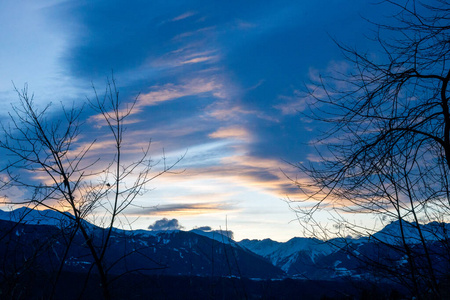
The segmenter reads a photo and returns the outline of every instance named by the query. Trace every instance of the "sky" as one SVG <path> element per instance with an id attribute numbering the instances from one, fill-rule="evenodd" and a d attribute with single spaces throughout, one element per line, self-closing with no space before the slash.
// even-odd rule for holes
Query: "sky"
<path id="1" fill-rule="evenodd" d="M 357 49 L 370 49 L 371 43 L 365 36 L 374 28 L 365 18 L 377 20 L 389 14 L 385 7 L 367 0 L 241 1 L 122 1 L 2 0 L 0 4 L 0 100 L 2 104 L 1 119 L 6 119 L 9 106 L 17 102 L 14 85 L 20 88 L 26 84 L 38 105 L 54 104 L 81 105 L 93 96 L 92 84 L 101 92 L 113 72 L 123 102 L 137 100 L 126 135 L 126 144 L 132 148 L 151 138 L 151 156 L 157 163 L 164 155 L 170 163 L 183 156 L 172 172 L 149 182 L 147 193 L 136 200 L 136 206 L 126 211 L 127 220 L 132 220 L 132 228 L 154 227 L 160 220 L 173 221 L 186 230 L 203 227 L 233 231 L 235 240 L 272 238 L 281 242 L 302 234 L 302 228 L 288 202 L 303 197 L 286 175 L 303 178 L 290 164 L 316 159 L 310 141 L 321 133 L 321 124 L 314 122 L 305 115 L 306 109 L 305 87 L 321 73 L 349 68 L 333 38 Z M 96 134 L 96 123 L 86 122 L 84 138 Z"/>

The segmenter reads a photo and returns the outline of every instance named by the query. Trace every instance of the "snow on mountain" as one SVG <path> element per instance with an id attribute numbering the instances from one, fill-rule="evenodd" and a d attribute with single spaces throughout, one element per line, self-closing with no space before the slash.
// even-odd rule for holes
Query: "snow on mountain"
<path id="1" fill-rule="evenodd" d="M 0 210 L 0 220 L 18 222 L 31 225 L 48 225 L 61 227 L 69 225 L 74 219 L 73 215 L 67 212 L 62 213 L 50 209 L 44 210 L 38 210 L 25 207 L 21 207 L 17 209 L 9 211 Z M 167 234 L 179 232 L 179 230 L 146 230 L 142 229 L 134 230 L 126 230 L 117 228 L 113 228 L 116 233 L 126 233 L 127 235 L 153 236 L 157 236 L 163 234 Z M 224 231 L 223 232 L 217 231 L 204 231 L 195 229 L 190 231 L 198 235 L 204 236 L 216 241 L 223 243 L 235 244 L 236 242 L 229 237 L 225 236 L 228 234 Z M 85 222 L 88 228 L 98 227 L 86 221 Z"/>
<path id="2" fill-rule="evenodd" d="M 266 258 L 274 265 L 279 267 L 290 275 L 301 273 L 308 267 L 317 264 L 318 260 L 323 260 L 326 256 L 330 257 L 334 255 L 343 256 L 343 261 L 353 264 L 353 260 L 351 256 L 358 256 L 359 250 L 362 246 L 367 251 L 372 247 L 377 247 L 376 244 L 381 242 L 387 245 L 402 245 L 400 225 L 399 220 L 391 223 L 381 230 L 369 237 L 361 237 L 357 239 L 347 238 L 336 238 L 325 242 L 314 238 L 294 238 L 284 243 L 277 242 L 270 239 L 258 240 L 252 240 L 244 239 L 237 244 L 253 252 Z M 434 222 L 417 226 L 416 223 L 410 223 L 403 221 L 402 223 L 405 239 L 407 243 L 412 245 L 421 243 L 420 235 L 418 228 L 420 228 L 425 241 L 430 242 L 448 240 L 450 231 L 450 224 Z M 331 263 L 325 258 L 326 264 Z"/>
<path id="3" fill-rule="evenodd" d="M 111 237 L 105 259 L 112 264 L 110 270 L 111 274 L 122 274 L 131 270 L 138 270 L 144 274 L 180 275 L 184 276 L 239 277 L 268 279 L 285 277 L 284 272 L 261 257 L 227 241 L 225 243 L 194 232 L 177 230 L 163 231 L 152 231 L 140 230 L 136 231 L 115 229 Z M 50 212 L 34 212 L 27 209 L 12 212 L 0 212 L 0 231 L 8 235 L 7 243 L 0 243 L 0 255 L 7 257 L 16 257 L 16 261 L 22 261 L 35 256 L 34 249 L 42 249 L 50 251 L 44 255 L 40 255 L 35 262 L 41 266 L 59 266 L 59 261 L 66 249 L 65 231 L 59 229 L 58 217 L 65 219 L 64 215 L 55 215 Z M 77 272 L 86 272 L 94 262 L 85 245 L 85 239 L 79 231 L 71 241 L 70 254 L 64 263 L 66 271 Z M 96 230 L 92 231 L 92 240 L 101 242 L 105 234 L 105 229 L 91 225 Z M 22 220 L 15 225 L 11 220 Z M 42 247 L 36 247 L 36 243 L 41 243 Z M 47 216 L 51 220 L 44 220 Z M 45 226 L 53 223 L 54 226 Z"/>
<path id="4" fill-rule="evenodd" d="M 253 240 L 245 239 L 237 243 L 241 246 L 261 256 L 268 258 L 274 253 L 284 244 L 270 239 L 258 240 Z"/>
<path id="5" fill-rule="evenodd" d="M 324 256 L 329 254 L 336 250 L 335 247 L 325 242 L 312 238 L 300 238 L 296 237 L 284 243 L 277 242 L 270 239 L 260 240 L 250 240 L 246 239 L 239 242 L 239 245 L 251 251 L 268 259 L 273 264 L 288 272 L 290 268 L 294 263 L 298 262 L 299 258 L 306 259 L 313 264 L 317 256 Z"/>
<path id="6" fill-rule="evenodd" d="M 143 229 L 131 230 L 115 229 L 115 231 L 123 233 L 128 233 L 128 235 L 146 236 L 155 236 L 161 231 L 155 231 L 147 230 Z"/>
<path id="7" fill-rule="evenodd" d="M 402 225 L 404 237 L 407 244 L 416 244 L 421 243 L 421 238 L 419 228 L 424 239 L 429 242 L 434 241 L 444 240 L 449 238 L 450 224 L 436 222 L 432 222 L 425 224 L 419 224 L 419 226 L 414 222 L 409 222 L 403 221 L 400 225 L 400 221 L 395 221 L 384 227 L 381 231 L 380 231 L 369 237 L 375 241 L 379 241 L 393 245 L 401 245 L 402 243 L 401 225 Z"/>
<path id="8" fill-rule="evenodd" d="M 198 235 L 204 236 L 216 241 L 226 244 L 229 244 L 235 247 L 236 243 L 231 237 L 227 236 L 227 232 L 225 231 L 205 231 L 197 229 L 194 229 L 189 231 Z"/>
<path id="9" fill-rule="evenodd" d="M 0 220 L 10 221 L 24 224 L 33 225 L 45 225 L 56 226 L 62 228 L 73 226 L 75 219 L 73 215 L 68 212 L 60 212 L 53 210 L 49 209 L 43 210 L 32 209 L 27 207 L 21 207 L 14 210 L 8 211 L 0 210 Z M 100 229 L 101 228 L 85 220 L 81 220 L 87 230 L 92 231 Z"/>
<path id="10" fill-rule="evenodd" d="M 72 214 L 67 213 L 63 213 L 57 212 L 53 210 L 37 210 L 25 207 L 23 207 L 10 211 L 6 211 L 0 210 L 0 220 L 19 222 L 26 224 L 37 225 L 45 225 L 60 226 L 69 224 L 73 218 Z"/>
<path id="11" fill-rule="evenodd" d="M 126 230 L 114 228 L 114 238 L 121 236 L 127 237 L 134 247 L 138 246 L 145 249 L 151 246 L 153 255 L 157 255 L 160 248 L 165 253 L 171 253 L 182 260 L 190 255 L 194 255 L 195 259 L 202 253 L 209 253 L 213 248 L 217 255 L 232 254 L 228 248 L 241 253 L 242 259 L 239 263 L 251 269 L 255 267 L 253 261 L 258 264 L 262 262 L 283 271 L 290 276 L 294 277 L 323 278 L 335 278 L 348 275 L 360 276 L 363 271 L 358 271 L 359 257 L 369 257 L 380 255 L 384 255 L 401 265 L 405 260 L 402 253 L 395 252 L 395 248 L 388 245 L 401 245 L 400 221 L 391 223 L 381 230 L 369 237 L 362 237 L 357 239 L 345 238 L 336 238 L 325 242 L 314 238 L 293 238 L 286 242 L 278 242 L 270 239 L 258 240 L 245 239 L 236 243 L 231 237 L 227 236 L 227 232 L 207 231 L 196 229 L 187 232 L 178 230 L 166 231 L 132 230 Z M 67 225 L 72 221 L 73 216 L 68 213 L 61 213 L 50 210 L 35 210 L 23 207 L 12 211 L 0 211 L 0 220 L 12 221 L 30 225 L 51 225 L 59 227 Z M 419 227 L 422 231 L 423 236 L 427 243 L 446 240 L 450 231 L 450 224 L 434 222 L 417 226 L 415 223 L 402 222 L 404 234 L 407 243 L 414 245 L 420 244 Z M 103 229 L 85 221 L 88 227 L 100 234 Z"/>

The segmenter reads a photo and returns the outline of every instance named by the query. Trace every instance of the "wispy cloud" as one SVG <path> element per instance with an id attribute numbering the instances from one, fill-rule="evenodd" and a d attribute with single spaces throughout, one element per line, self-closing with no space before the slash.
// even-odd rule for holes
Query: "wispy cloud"
<path id="1" fill-rule="evenodd" d="M 140 210 L 141 209 L 135 209 L 127 214 L 151 215 L 168 215 L 172 216 L 177 215 L 184 215 L 182 216 L 191 215 L 210 214 L 210 213 L 231 211 L 236 210 L 236 207 L 232 204 L 220 202 L 218 203 L 199 202 L 197 203 L 178 203 L 170 204 L 158 205 L 154 207 Z"/>
<path id="2" fill-rule="evenodd" d="M 257 25 L 257 24 L 250 22 L 242 20 L 240 20 L 240 19 L 236 21 L 236 25 L 238 29 L 246 30 L 248 29 L 252 29 L 258 26 Z"/>
<path id="3" fill-rule="evenodd" d="M 277 97 L 282 103 L 272 106 L 281 111 L 283 115 L 292 115 L 304 111 L 312 102 L 315 105 L 320 105 L 315 99 L 324 99 L 333 95 L 335 90 L 339 90 L 344 91 L 349 89 L 349 83 L 345 81 L 335 80 L 352 71 L 350 65 L 344 61 L 330 61 L 324 70 L 320 70 L 315 68 L 309 68 L 308 77 L 310 82 L 306 84 L 304 90 L 294 90 L 291 95 L 281 95 Z M 328 86 L 327 90 L 323 89 L 323 84 Z M 328 79 L 332 77 L 332 81 Z"/>
<path id="4" fill-rule="evenodd" d="M 260 158 L 249 155 L 236 155 L 223 158 L 222 163 L 223 166 L 228 166 L 227 172 L 223 173 L 237 181 L 243 182 L 244 184 L 258 188 L 274 194 L 278 197 L 284 197 L 288 195 L 296 195 L 299 191 L 291 181 L 286 177 L 285 172 L 292 173 L 292 169 L 280 160 L 274 159 Z M 213 170 L 215 176 L 220 176 L 218 170 Z"/>
<path id="5" fill-rule="evenodd" d="M 306 184 L 306 178 L 298 177 L 297 170 L 291 166 L 278 159 L 270 159 L 258 158 L 244 153 L 244 144 L 241 147 L 231 148 L 237 151 L 235 155 L 226 154 L 213 164 L 204 166 L 192 165 L 187 169 L 183 175 L 164 179 L 168 186 L 178 185 L 190 187 L 191 191 L 195 190 L 197 186 L 202 190 L 209 187 L 217 186 L 218 182 L 222 182 L 224 186 L 234 186 L 236 192 L 236 187 L 244 188 L 249 187 L 255 190 L 261 191 L 278 199 L 282 199 L 288 196 L 293 200 L 302 198 L 302 194 L 293 181 L 285 175 L 291 176 L 294 181 L 301 182 Z M 220 198 L 224 201 L 235 199 L 235 194 L 230 190 L 217 190 L 215 194 L 207 197 L 209 199 L 216 198 Z M 195 199 L 198 197 L 194 194 L 185 196 L 186 199 Z M 208 183 L 212 178 L 216 179 L 217 183 Z"/>
<path id="6" fill-rule="evenodd" d="M 202 42 L 192 42 L 188 44 L 169 52 L 165 53 L 158 58 L 148 63 L 152 66 L 156 68 L 174 68 L 183 66 L 188 65 L 204 63 L 212 64 L 218 62 L 220 59 L 219 50 L 211 45 L 206 45 Z"/>
<path id="7" fill-rule="evenodd" d="M 227 100 L 222 101 L 217 101 L 208 106 L 205 110 L 205 115 L 222 121 L 239 121 L 245 120 L 245 116 L 252 115 L 257 117 L 261 119 L 273 122 L 278 122 L 277 119 L 261 111 L 248 109 L 238 104 L 231 103 Z M 231 98 L 226 94 L 214 93 L 219 98 Z M 220 92 L 230 92 L 222 90 L 217 91 Z"/>
<path id="8" fill-rule="evenodd" d="M 138 97 L 130 114 L 124 125 L 134 124 L 146 119 L 144 118 L 134 118 L 130 119 L 130 116 L 141 113 L 146 107 L 155 106 L 165 102 L 174 100 L 189 96 L 195 96 L 200 98 L 210 96 L 213 98 L 221 98 L 226 97 L 226 93 L 224 85 L 215 77 L 197 77 L 192 79 L 184 80 L 177 84 L 171 83 L 167 83 L 163 85 L 156 85 L 151 87 L 150 92 L 142 94 Z M 106 122 L 101 114 L 90 116 L 89 121 L 93 123 L 95 127 L 100 128 L 106 125 Z M 125 107 L 119 110 L 119 114 L 125 115 L 129 112 L 129 108 Z"/>
<path id="9" fill-rule="evenodd" d="M 218 56 L 201 56 L 203 57 L 198 57 L 186 60 L 181 62 L 180 64 L 184 65 L 185 64 L 191 64 L 214 61 L 217 60 Z"/>
<path id="10" fill-rule="evenodd" d="M 214 26 L 210 26 L 208 27 L 204 27 L 196 30 L 190 31 L 188 31 L 177 35 L 171 39 L 175 41 L 187 38 L 191 38 L 197 35 L 201 35 L 201 37 L 206 37 L 207 34 L 212 34 L 213 30 L 217 28 Z"/>
<path id="11" fill-rule="evenodd" d="M 195 15 L 196 13 L 197 12 L 189 11 L 187 12 L 182 14 L 170 20 L 174 22 L 182 20 L 190 17 Z"/>
<path id="12" fill-rule="evenodd" d="M 174 84 L 170 83 L 160 86 L 153 86 L 151 92 L 141 95 L 138 100 L 137 105 L 136 103 L 137 108 L 144 106 L 151 106 L 159 104 L 159 103 L 176 99 L 183 97 L 195 95 L 200 96 L 206 93 L 214 93 L 220 91 L 224 86 L 213 78 L 208 79 L 206 78 L 196 78 L 181 84 Z"/>
<path id="13" fill-rule="evenodd" d="M 306 102 L 307 95 L 298 90 L 294 90 L 292 95 L 288 96 L 284 95 L 281 95 L 278 97 L 283 103 L 275 105 L 274 108 L 281 110 L 282 114 L 285 115 L 291 115 L 304 111 L 307 107 L 307 100 Z"/>
<path id="14" fill-rule="evenodd" d="M 250 142 L 251 138 L 251 135 L 249 131 L 242 127 L 237 126 L 233 126 L 231 127 L 222 127 L 220 128 L 216 131 L 210 134 L 209 133 L 209 137 L 217 139 L 226 139 L 231 138 L 245 141 Z"/>

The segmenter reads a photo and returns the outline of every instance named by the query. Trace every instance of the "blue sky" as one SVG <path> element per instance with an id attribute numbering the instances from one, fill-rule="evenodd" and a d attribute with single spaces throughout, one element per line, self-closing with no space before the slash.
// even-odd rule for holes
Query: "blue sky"
<path id="1" fill-rule="evenodd" d="M 19 87 L 27 82 L 37 102 L 43 105 L 49 102 L 81 105 L 92 93 L 92 83 L 101 91 L 104 87 L 112 69 L 123 100 L 130 101 L 139 95 L 127 134 L 127 142 L 130 146 L 152 138 L 152 156 L 157 160 L 164 151 L 169 160 L 186 155 L 176 169 L 185 171 L 179 174 L 167 174 L 150 183 L 151 191 L 137 200 L 137 204 L 147 208 L 128 210 L 128 217 L 134 220 L 133 228 L 145 228 L 162 218 L 176 218 L 185 229 L 203 226 L 233 230 L 236 239 L 251 238 L 270 238 L 281 241 L 303 234 L 285 199 L 297 199 L 302 196 L 282 172 L 301 177 L 286 162 L 294 163 L 315 158 L 308 142 L 319 134 L 322 127 L 301 115 L 306 106 L 303 92 L 306 84 L 323 72 L 348 68 L 332 38 L 362 49 L 370 48 L 370 42 L 365 38 L 372 26 L 360 16 L 377 20 L 385 14 L 385 7 L 372 5 L 370 1 L 350 0 L 260 1 L 61 1 L 57 0 L 29 1 L 0 1 L 0 55 L 2 59 L 0 71 L 0 100 L 5 108 L 17 100 L 12 82 Z M 95 124 L 91 124 L 89 132 L 95 133 Z M 1 119 L 6 116 L 4 108 L 0 114 Z"/>

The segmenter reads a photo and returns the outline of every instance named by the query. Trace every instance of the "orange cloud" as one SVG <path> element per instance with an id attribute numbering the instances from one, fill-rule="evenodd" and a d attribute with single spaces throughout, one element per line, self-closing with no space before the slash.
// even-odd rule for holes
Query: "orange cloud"
<path id="1" fill-rule="evenodd" d="M 138 113 L 142 111 L 143 107 L 157 105 L 163 102 L 170 101 L 188 96 L 201 96 L 208 93 L 217 98 L 222 98 L 226 97 L 226 93 L 223 84 L 219 82 L 216 78 L 203 78 L 199 77 L 186 81 L 181 84 L 176 84 L 170 83 L 160 86 L 153 86 L 151 92 L 143 94 L 138 97 L 130 115 Z M 104 118 L 100 113 L 89 118 L 89 121 L 96 123 L 96 127 L 100 128 L 107 125 Z M 119 110 L 119 115 L 127 115 L 130 108 L 125 106 Z M 139 122 L 139 119 L 127 119 L 125 125 Z"/>
<path id="2" fill-rule="evenodd" d="M 249 132 L 245 129 L 241 127 L 235 127 L 237 126 L 233 127 L 224 127 L 220 128 L 216 131 L 210 134 L 209 133 L 209 137 L 214 138 L 218 138 L 222 139 L 229 138 L 233 138 L 241 140 L 248 141 L 252 138 Z"/>
<path id="3" fill-rule="evenodd" d="M 152 208 L 140 210 L 136 210 L 128 213 L 130 215 L 137 214 L 139 215 L 150 214 L 153 216 L 179 216 L 196 215 L 216 213 L 222 213 L 225 211 L 233 211 L 235 210 L 234 206 L 227 203 L 175 203 L 173 204 L 169 204 L 159 205 Z"/>

